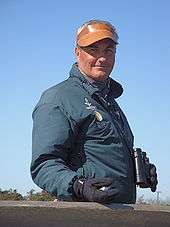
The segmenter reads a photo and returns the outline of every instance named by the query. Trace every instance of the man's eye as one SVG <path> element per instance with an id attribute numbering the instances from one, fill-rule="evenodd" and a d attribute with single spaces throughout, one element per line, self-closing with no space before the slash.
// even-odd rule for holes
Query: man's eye
<path id="1" fill-rule="evenodd" d="M 96 51 L 98 49 L 95 47 L 90 47 L 89 50 L 92 51 Z"/>
<path id="2" fill-rule="evenodd" d="M 113 54 L 114 52 L 115 51 L 111 48 L 109 48 L 105 50 L 106 54 Z"/>

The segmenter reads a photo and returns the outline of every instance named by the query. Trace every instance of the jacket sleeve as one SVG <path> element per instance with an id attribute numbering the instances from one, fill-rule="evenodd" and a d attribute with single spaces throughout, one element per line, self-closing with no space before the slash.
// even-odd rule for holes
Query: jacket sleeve
<path id="1" fill-rule="evenodd" d="M 76 172 L 69 169 L 67 165 L 67 160 L 68 156 L 71 151 L 74 141 L 74 132 L 70 122 L 66 116 L 61 109 L 57 106 L 53 104 L 46 103 L 42 104 L 36 108 L 33 113 L 33 121 L 32 144 L 32 151 L 31 174 L 32 178 L 35 183 L 41 188 L 63 200 L 72 200 L 72 192 L 71 190 L 73 181 L 77 176 Z"/>

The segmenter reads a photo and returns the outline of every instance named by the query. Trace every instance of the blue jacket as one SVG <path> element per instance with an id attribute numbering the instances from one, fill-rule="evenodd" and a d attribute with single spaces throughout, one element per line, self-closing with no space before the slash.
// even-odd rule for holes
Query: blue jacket
<path id="1" fill-rule="evenodd" d="M 115 100 L 121 95 L 123 91 L 122 86 L 111 78 L 108 79 L 106 83 L 97 82 L 93 83 L 89 82 L 80 72 L 76 64 L 74 64 L 70 72 L 69 78 L 61 83 L 46 90 L 41 97 L 33 112 L 32 154 L 31 173 L 33 179 L 36 184 L 43 189 L 63 200 L 70 201 L 74 200 L 72 188 L 73 181 L 78 177 L 89 178 L 97 178 L 110 177 L 114 179 L 113 187 L 115 188 L 115 197 L 112 202 L 123 203 L 134 203 L 136 199 L 136 189 L 135 185 L 133 159 L 130 152 L 133 148 L 133 136 L 125 116 Z"/>

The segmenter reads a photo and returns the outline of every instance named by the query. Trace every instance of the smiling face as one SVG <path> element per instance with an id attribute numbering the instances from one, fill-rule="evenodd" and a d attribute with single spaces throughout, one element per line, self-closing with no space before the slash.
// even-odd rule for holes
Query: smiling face
<path id="1" fill-rule="evenodd" d="M 99 81 L 105 80 L 108 78 L 113 68 L 115 61 L 116 44 L 110 39 L 105 39 L 98 41 L 86 47 L 76 47 L 75 51 L 77 59 L 78 66 L 81 72 L 90 78 L 94 80 L 101 80 Z"/>

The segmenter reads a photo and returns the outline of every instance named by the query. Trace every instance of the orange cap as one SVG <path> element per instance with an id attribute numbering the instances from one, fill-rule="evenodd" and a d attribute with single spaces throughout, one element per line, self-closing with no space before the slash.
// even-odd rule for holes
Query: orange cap
<path id="1" fill-rule="evenodd" d="M 84 25 L 83 25 L 79 32 L 78 30 L 77 39 L 77 44 L 82 47 L 87 46 L 93 43 L 103 39 L 108 38 L 114 41 L 116 45 L 117 43 L 118 45 L 118 36 L 116 32 L 116 30 L 110 23 L 101 21 L 98 21 L 94 22 L 88 23 Z"/>

